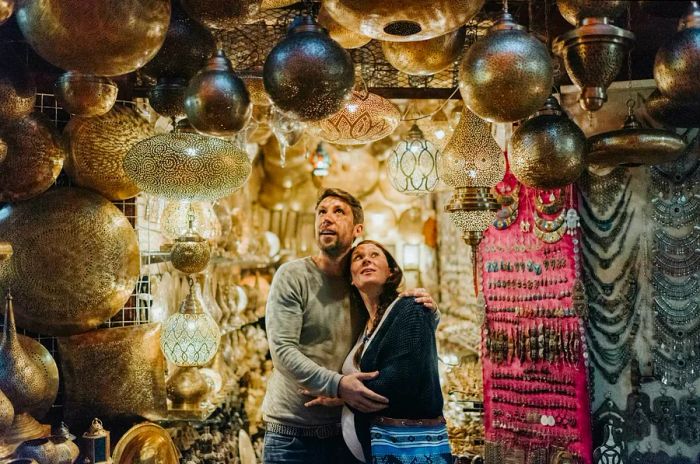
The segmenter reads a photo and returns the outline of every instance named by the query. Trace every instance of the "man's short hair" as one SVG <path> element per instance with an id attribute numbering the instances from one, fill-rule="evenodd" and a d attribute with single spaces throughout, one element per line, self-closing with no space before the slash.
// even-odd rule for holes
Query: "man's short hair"
<path id="1" fill-rule="evenodd" d="M 319 204 L 327 197 L 334 197 L 338 198 L 350 206 L 353 216 L 353 220 L 355 225 L 364 223 L 364 215 L 361 203 L 350 193 L 344 190 L 336 188 L 327 188 L 320 193 L 316 203 L 315 209 L 318 209 Z"/>

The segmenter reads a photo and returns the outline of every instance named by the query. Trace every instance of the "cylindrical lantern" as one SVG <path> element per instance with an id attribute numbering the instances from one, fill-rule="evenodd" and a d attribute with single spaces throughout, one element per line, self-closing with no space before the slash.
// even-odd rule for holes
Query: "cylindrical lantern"
<path id="1" fill-rule="evenodd" d="M 426 140 L 418 126 L 414 124 L 409 131 L 408 136 L 395 147 L 387 160 L 387 171 L 391 182 L 394 188 L 401 193 L 418 195 L 432 192 L 436 187 L 439 179 L 437 166 L 438 150 L 430 141 Z"/>
<path id="2" fill-rule="evenodd" d="M 104 429 L 102 423 L 98 418 L 94 418 L 88 431 L 83 434 L 82 439 L 81 455 L 91 464 L 110 464 L 111 462 L 110 432 Z"/>
<path id="3" fill-rule="evenodd" d="M 164 322 L 161 337 L 161 347 L 166 359 L 180 367 L 197 366 L 204 366 L 214 357 L 219 347 L 221 335 L 219 327 L 214 319 L 204 310 L 198 284 L 189 278 L 190 290 L 180 307 L 178 313 L 172 315 Z"/>
<path id="4" fill-rule="evenodd" d="M 266 90 L 277 107 L 301 120 L 307 121 L 324 119 L 340 110 L 344 102 L 350 95 L 354 82 L 354 69 L 350 55 L 336 42 L 329 37 L 325 29 L 321 27 L 310 17 L 296 18 L 286 38 L 276 45 L 266 58 L 263 70 L 263 79 Z"/>
<path id="5" fill-rule="evenodd" d="M 491 122 L 511 122 L 525 118 L 538 110 L 550 94 L 553 82 L 553 72 L 552 61 L 546 46 L 532 35 L 526 32 L 524 27 L 515 23 L 511 15 L 505 12 L 483 39 L 479 40 L 468 49 L 461 62 L 459 78 L 460 91 L 467 107 L 478 116 Z"/>
<path id="6" fill-rule="evenodd" d="M 675 100 L 700 102 L 700 2 L 693 1 L 686 16 L 681 19 L 678 32 L 657 51 L 654 67 L 654 77 L 658 87 L 662 94 Z"/>
<path id="7" fill-rule="evenodd" d="M 250 96 L 242 80 L 234 74 L 231 63 L 222 50 L 218 50 L 199 73 L 191 79 L 187 88 L 184 101 L 185 111 L 192 126 L 200 132 L 210 135 L 224 137 L 233 135 L 242 129 L 249 120 L 251 112 Z"/>
<path id="8" fill-rule="evenodd" d="M 511 170 L 517 179 L 528 187 L 543 189 L 553 189 L 573 183 L 581 174 L 585 166 L 584 159 L 586 148 L 586 137 L 579 127 L 564 113 L 555 97 L 551 96 L 542 109 L 520 126 L 512 136 L 512 150 L 509 157 Z"/>

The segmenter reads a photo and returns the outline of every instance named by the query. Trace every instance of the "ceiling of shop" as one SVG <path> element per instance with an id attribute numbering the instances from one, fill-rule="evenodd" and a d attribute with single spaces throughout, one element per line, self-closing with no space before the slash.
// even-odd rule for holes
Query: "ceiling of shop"
<path id="1" fill-rule="evenodd" d="M 390 67 L 381 54 L 381 49 L 374 41 L 361 49 L 353 51 L 353 60 L 366 63 L 368 68 L 386 68 L 387 72 L 393 73 L 392 85 L 379 84 L 372 86 L 385 96 L 396 98 L 445 98 L 452 94 L 456 81 L 456 67 L 432 78 L 409 78 Z M 638 37 L 632 53 L 632 79 L 653 79 L 653 63 L 657 49 L 677 28 L 678 19 L 652 16 L 641 10 L 637 2 L 632 2 L 630 18 L 631 29 Z M 509 0 L 509 7 L 516 20 L 543 38 L 551 39 L 573 28 L 559 15 L 555 0 Z M 0 41 L 16 44 L 17 48 L 25 51 L 28 63 L 36 78 L 39 92 L 53 93 L 53 84 L 62 71 L 39 58 L 26 44 L 13 18 L 0 28 Z M 263 30 L 268 34 L 263 39 L 271 48 L 284 32 L 284 25 L 304 7 L 301 3 L 280 11 L 268 13 L 267 25 Z M 145 89 L 139 85 L 136 73 L 115 79 L 120 86 L 120 99 L 128 99 L 145 94 Z M 258 48 L 261 42 L 249 38 L 260 38 L 260 30 L 256 31 L 256 24 L 241 26 L 241 30 L 225 34 L 235 39 L 238 32 L 244 40 L 228 40 L 240 48 L 253 43 Z M 493 18 L 502 8 L 502 0 L 488 0 L 477 21 L 481 28 L 488 26 Z M 278 36 L 270 36 L 269 20 L 278 22 Z M 627 64 L 616 80 L 628 80 Z M 617 24 L 625 28 L 628 19 L 624 17 Z M 683 4 L 688 2 L 668 1 L 669 4 Z M 226 50 L 229 56 L 236 51 Z M 563 84 L 570 83 L 566 77 Z"/>

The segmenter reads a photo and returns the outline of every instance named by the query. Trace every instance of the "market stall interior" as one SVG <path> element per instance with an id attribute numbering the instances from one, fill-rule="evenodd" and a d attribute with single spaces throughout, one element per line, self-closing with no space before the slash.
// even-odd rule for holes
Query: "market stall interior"
<path id="1" fill-rule="evenodd" d="M 364 237 L 383 243 L 403 269 L 405 288 L 425 287 L 439 304 L 438 352 L 449 437 L 456 464 L 692 464 L 700 462 L 700 21 L 699 1 L 545 0 L 304 0 L 0 0 L 0 288 L 4 311 L 0 341 L 0 463 L 259 463 L 264 432 L 261 405 L 273 367 L 266 336 L 265 308 L 272 278 L 281 264 L 316 253 L 315 208 L 319 191 L 332 187 L 347 190 L 362 201 L 365 219 Z"/>

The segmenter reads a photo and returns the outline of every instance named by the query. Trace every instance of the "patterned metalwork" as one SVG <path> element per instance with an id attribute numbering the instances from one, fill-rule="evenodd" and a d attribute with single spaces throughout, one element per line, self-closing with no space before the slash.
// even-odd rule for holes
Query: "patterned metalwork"
<path id="1" fill-rule="evenodd" d="M 48 192 L 40 197 L 14 205 L 7 205 L 1 209 L 0 234 L 13 244 L 14 254 L 10 260 L 0 264 L 0 286 L 5 290 L 11 288 L 15 295 L 16 317 L 19 326 L 40 334 L 61 335 L 80 333 L 96 327 L 119 311 L 131 294 L 139 275 L 139 251 L 136 234 L 126 217 L 114 205 L 95 193 L 76 188 L 60 188 Z"/>
<path id="2" fill-rule="evenodd" d="M 190 228 L 187 235 L 177 238 L 171 251 L 171 262 L 176 269 L 184 273 L 189 274 L 198 273 L 204 270 L 209 262 L 211 254 L 211 248 L 208 242 Z"/>
<path id="3" fill-rule="evenodd" d="M 436 188 L 438 181 L 438 164 L 439 150 L 432 143 L 425 139 L 420 129 L 414 124 L 407 137 L 396 146 L 387 160 L 387 171 L 393 187 L 399 192 L 407 194 L 423 194 L 431 192 Z"/>
<path id="4" fill-rule="evenodd" d="M 105 115 L 113 106 L 117 99 L 118 87 L 110 78 L 85 74 L 74 71 L 69 71 L 61 76 L 54 85 L 56 98 L 61 106 L 72 115 L 83 117 L 91 117 Z"/>
<path id="5" fill-rule="evenodd" d="M 149 92 L 148 97 L 149 105 L 161 116 L 178 119 L 186 117 L 184 106 L 185 92 L 187 83 L 185 79 L 179 78 L 161 78 L 155 86 Z"/>
<path id="6" fill-rule="evenodd" d="M 147 418 L 160 418 L 166 409 L 165 362 L 159 347 L 160 333 L 160 324 L 144 324 L 134 326 L 97 330 L 78 335 L 58 339 L 58 345 L 65 391 L 64 416 L 68 422 L 86 417 L 131 417 L 135 415 Z"/>
<path id="7" fill-rule="evenodd" d="M 585 168 L 584 157 L 586 150 L 586 137 L 578 126 L 566 116 L 554 97 L 550 97 L 541 111 L 518 127 L 511 139 L 512 151 L 509 155 L 510 167 L 516 178 L 526 186 L 543 189 L 563 187 L 576 181 Z"/>
<path id="8" fill-rule="evenodd" d="M 527 33 L 524 27 L 516 24 L 510 14 L 504 13 L 483 39 L 479 40 L 466 51 L 460 65 L 459 84 L 462 97 L 467 107 L 478 116 L 493 122 L 508 122 L 523 119 L 537 111 L 543 104 L 550 94 L 553 82 L 553 71 L 552 60 L 546 46 L 532 35 Z"/>
<path id="9" fill-rule="evenodd" d="M 19 59 L 14 50 L 12 50 L 11 45 L 4 44 L 0 46 L 0 121 L 5 122 L 18 119 L 28 115 L 32 112 L 36 98 L 36 89 L 33 78 L 29 74 L 25 63 Z"/>
<path id="10" fill-rule="evenodd" d="M 331 143 L 343 145 L 361 145 L 379 140 L 393 133 L 401 121 L 401 114 L 398 108 L 390 101 L 378 95 L 362 90 L 353 90 L 351 97 L 343 106 L 341 110 L 328 118 L 311 124 L 317 130 L 317 134 L 321 139 Z"/>
<path id="11" fill-rule="evenodd" d="M 402 72 L 411 75 L 432 75 L 449 67 L 459 60 L 465 44 L 465 28 L 462 27 L 452 32 L 428 40 L 407 42 L 382 42 L 382 49 L 384 56 L 391 65 Z"/>
<path id="12" fill-rule="evenodd" d="M 657 89 L 646 99 L 645 104 L 646 110 L 653 119 L 663 124 L 674 127 L 686 128 L 695 127 L 700 127 L 700 103 L 694 100 L 676 100 L 666 97 Z"/>
<path id="13" fill-rule="evenodd" d="M 332 18 L 324 6 L 322 5 L 319 11 L 317 19 L 321 26 L 328 30 L 329 36 L 344 48 L 349 49 L 359 48 L 367 44 L 372 38 L 357 32 L 352 31 L 344 27 Z"/>
<path id="14" fill-rule="evenodd" d="M 62 168 L 66 154 L 58 134 L 46 117 L 39 114 L 32 114 L 19 120 L 15 120 L 0 128 L 0 137 L 7 145 L 7 153 L 0 170 L 0 202 L 25 200 L 36 196 L 44 192 L 54 183 Z"/>
<path id="15" fill-rule="evenodd" d="M 557 6 L 562 16 L 571 24 L 575 26 L 579 24 L 584 18 L 597 17 L 605 17 L 611 19 L 615 19 L 624 13 L 627 9 L 630 3 L 628 0 L 607 0 L 603 2 L 596 0 L 557 0 Z"/>
<path id="16" fill-rule="evenodd" d="M 143 423 L 135 426 L 130 429 L 124 434 L 115 447 L 113 454 L 113 464 L 144 464 L 155 462 L 162 464 L 178 464 L 180 455 L 172 439 L 167 431 L 158 425 L 151 423 Z"/>
<path id="17" fill-rule="evenodd" d="M 203 25 L 213 29 L 230 29 L 253 18 L 259 10 L 261 5 L 261 0 L 238 0 L 234 1 L 226 0 L 182 0 L 182 5 L 188 15 Z"/>
<path id="18" fill-rule="evenodd" d="M 4 434 L 5 431 L 12 425 L 15 415 L 14 408 L 11 402 L 5 394 L 0 391 L 0 434 Z"/>
<path id="19" fill-rule="evenodd" d="M 82 0 L 47 1 L 39 0 L 30 0 L 19 3 L 15 17 L 22 33 L 34 50 L 43 58 L 52 64 L 63 69 L 104 76 L 115 76 L 129 73 L 139 68 L 153 58 L 165 40 L 171 12 L 169 0 L 95 0 L 86 3 Z"/>
<path id="20" fill-rule="evenodd" d="M 700 4 L 692 1 L 687 15 L 680 20 L 679 30 L 671 39 L 661 46 L 656 55 L 654 67 L 654 77 L 658 87 L 662 94 L 672 99 L 680 102 L 687 101 L 697 101 L 697 96 L 700 92 L 700 82 L 697 77 L 700 73 Z"/>
<path id="21" fill-rule="evenodd" d="M 599 110 L 607 100 L 606 90 L 620 72 L 628 51 L 635 39 L 634 33 L 592 18 L 588 18 L 583 21 L 581 26 L 556 38 L 553 44 L 553 52 L 562 57 L 569 77 L 581 91 L 579 102 L 583 110 L 592 111 Z"/>
<path id="22" fill-rule="evenodd" d="M 136 183 L 127 176 L 123 166 L 123 161 L 131 148 L 141 141 L 155 135 L 154 127 L 133 108 L 125 106 L 117 106 L 103 116 L 91 118 L 72 118 L 64 130 L 68 143 L 69 155 L 66 164 L 66 170 L 72 181 L 77 185 L 94 190 L 111 200 L 122 200 L 136 196 L 140 190 Z"/>
<path id="23" fill-rule="evenodd" d="M 168 134 L 160 134 L 143 140 L 132 147 L 124 159 L 123 165 L 126 173 L 143 191 L 166 199 L 208 201 L 217 199 L 230 195 L 241 187 L 251 173 L 251 165 L 246 153 L 231 143 L 218 138 L 204 136 L 193 132 L 185 132 L 187 122 L 180 121 L 178 129 Z"/>

